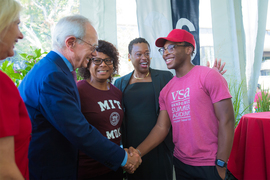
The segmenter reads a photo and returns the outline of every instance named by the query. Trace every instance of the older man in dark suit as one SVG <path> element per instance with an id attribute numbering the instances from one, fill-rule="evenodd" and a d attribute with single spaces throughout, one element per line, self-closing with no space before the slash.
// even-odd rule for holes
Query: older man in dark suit
<path id="1" fill-rule="evenodd" d="M 114 170 L 117 170 L 121 165 L 125 168 L 129 168 L 128 171 L 132 172 L 138 167 L 141 162 L 139 155 L 135 154 L 131 157 L 121 148 L 104 137 L 92 126 L 87 121 L 81 112 L 80 100 L 77 88 L 71 72 L 75 70 L 79 67 L 86 67 L 89 61 L 95 53 L 95 49 L 97 45 L 98 41 L 97 33 L 87 18 L 78 15 L 62 18 L 56 25 L 53 35 L 53 51 L 49 52 L 48 55 L 38 62 L 23 80 L 19 87 L 19 90 L 28 110 L 32 123 L 32 137 L 29 149 L 29 161 L 30 179 L 76 179 L 77 159 L 78 149 L 82 150 L 86 154 Z"/>

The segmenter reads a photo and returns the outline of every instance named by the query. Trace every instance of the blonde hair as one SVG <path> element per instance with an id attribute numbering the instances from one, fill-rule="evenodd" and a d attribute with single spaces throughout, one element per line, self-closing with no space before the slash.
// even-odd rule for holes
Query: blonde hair
<path id="1" fill-rule="evenodd" d="M 22 8 L 20 4 L 17 1 L 13 0 L 0 0 L 0 34 L 5 33 L 4 31 L 19 17 L 19 14 Z"/>

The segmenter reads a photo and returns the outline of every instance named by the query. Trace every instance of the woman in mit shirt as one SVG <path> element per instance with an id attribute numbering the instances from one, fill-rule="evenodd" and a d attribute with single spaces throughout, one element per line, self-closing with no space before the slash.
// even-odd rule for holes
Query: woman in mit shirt
<path id="1" fill-rule="evenodd" d="M 81 110 L 88 122 L 100 131 L 101 134 L 106 138 L 119 145 L 120 145 L 121 136 L 120 127 L 121 126 L 124 114 L 121 104 L 122 98 L 122 92 L 110 83 L 112 79 L 112 75 L 117 73 L 118 69 L 119 60 L 118 58 L 119 54 L 116 48 L 110 42 L 99 40 L 97 49 L 96 50 L 97 55 L 89 61 L 87 68 L 79 68 L 79 74 L 85 79 L 76 83 L 79 91 L 81 104 Z M 115 172 L 93 159 L 95 157 L 90 157 L 80 151 L 79 153 L 78 172 L 78 180 L 95 179 L 114 179 L 123 180 L 123 172 L 121 167 Z"/>

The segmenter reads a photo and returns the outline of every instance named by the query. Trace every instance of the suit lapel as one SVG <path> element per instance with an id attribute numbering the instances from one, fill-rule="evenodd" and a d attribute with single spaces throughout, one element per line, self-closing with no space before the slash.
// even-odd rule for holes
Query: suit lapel
<path id="1" fill-rule="evenodd" d="M 159 75 L 155 70 L 150 68 L 150 71 L 153 85 L 155 96 L 155 100 L 156 112 L 158 115 L 159 111 L 159 93 L 161 90 L 161 86 L 160 82 Z"/>
<path id="2" fill-rule="evenodd" d="M 64 61 L 58 54 L 53 51 L 49 52 L 51 53 L 48 53 L 47 57 L 51 59 L 57 66 L 61 68 L 64 73 L 68 75 L 69 74 L 71 73 L 69 69 Z"/>
<path id="3" fill-rule="evenodd" d="M 132 75 L 134 71 L 132 71 L 132 72 L 125 76 L 123 80 L 121 86 L 121 90 L 123 94 L 128 85 Z"/>
<path id="4" fill-rule="evenodd" d="M 79 107 L 80 105 L 80 101 L 79 94 L 76 83 L 72 74 L 70 71 L 70 70 L 64 61 L 58 54 L 53 51 L 52 51 L 48 53 L 46 57 L 47 57 L 53 62 L 61 69 L 64 74 L 66 74 L 68 79 L 69 79 L 73 86 L 73 88 L 75 92 L 77 101 L 78 101 Z"/>

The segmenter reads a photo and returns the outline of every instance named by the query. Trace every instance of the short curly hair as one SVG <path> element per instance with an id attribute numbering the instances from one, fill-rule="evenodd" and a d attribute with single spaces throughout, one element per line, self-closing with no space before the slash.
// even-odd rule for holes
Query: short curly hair
<path id="1" fill-rule="evenodd" d="M 136 44 L 140 43 L 144 43 L 148 45 L 150 51 L 150 46 L 148 42 L 146 41 L 147 40 L 141 37 L 137 38 L 136 38 L 131 41 L 130 42 L 128 46 L 128 51 L 130 55 L 132 53 L 133 45 Z"/>
<path id="2" fill-rule="evenodd" d="M 118 71 L 119 61 L 119 53 L 116 47 L 111 43 L 103 40 L 99 40 L 98 43 L 98 48 L 96 50 L 97 52 L 101 52 L 105 54 L 111 58 L 113 59 L 113 69 L 114 69 L 112 74 L 109 78 L 109 81 L 112 82 L 114 74 L 115 75 L 117 75 Z M 91 76 L 89 69 L 91 62 L 91 60 L 90 60 L 86 68 L 79 68 L 78 71 L 79 75 L 84 79 L 89 79 Z"/>

